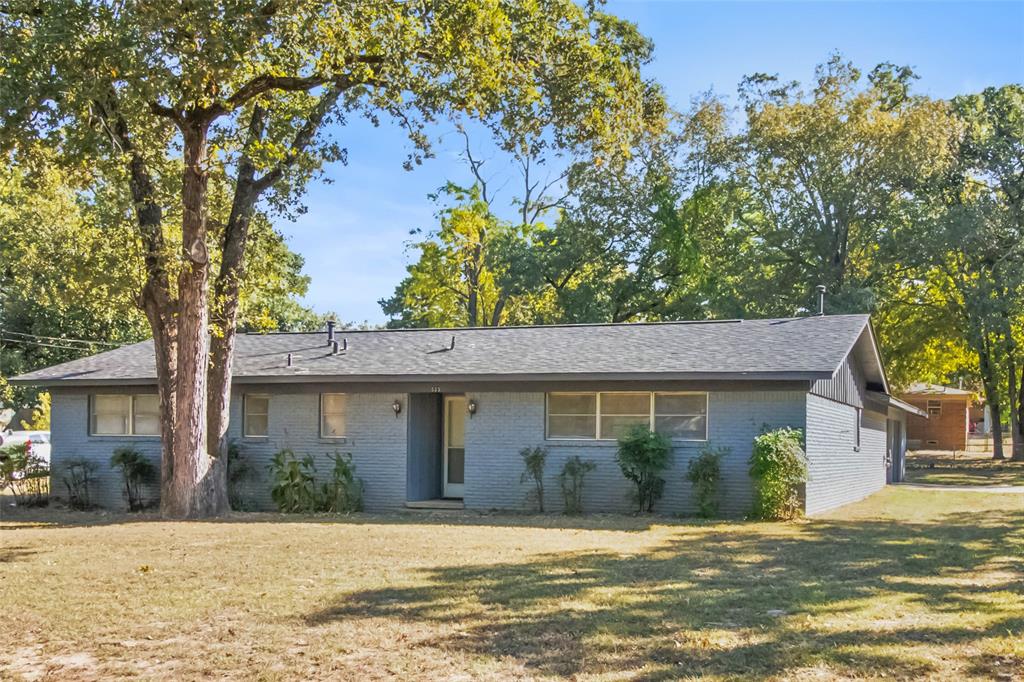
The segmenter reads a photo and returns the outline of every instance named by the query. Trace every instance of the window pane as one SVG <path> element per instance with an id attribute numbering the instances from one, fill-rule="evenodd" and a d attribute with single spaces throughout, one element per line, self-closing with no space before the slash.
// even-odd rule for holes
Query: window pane
<path id="1" fill-rule="evenodd" d="M 633 416 L 609 416 L 602 413 L 601 422 L 601 429 L 600 438 L 605 439 L 617 439 L 628 432 L 635 425 L 640 425 L 645 428 L 649 428 L 650 420 L 649 414 Z"/>
<path id="2" fill-rule="evenodd" d="M 325 394 L 322 394 L 322 411 L 325 413 L 336 414 L 344 412 L 346 407 L 346 400 L 347 396 L 344 394 Z"/>
<path id="3" fill-rule="evenodd" d="M 655 421 L 656 431 L 664 435 L 674 438 L 694 440 L 706 440 L 706 416 L 656 416 Z"/>
<path id="4" fill-rule="evenodd" d="M 464 448 L 465 426 L 466 404 L 466 400 L 451 400 L 446 402 L 447 406 L 446 424 L 447 426 L 447 444 L 449 448 Z"/>
<path id="5" fill-rule="evenodd" d="M 93 434 L 106 435 L 122 435 L 128 433 L 128 427 L 130 403 L 130 395 L 95 395 L 93 399 L 93 412 L 91 424 Z"/>
<path id="6" fill-rule="evenodd" d="M 464 479 L 465 450 L 461 448 L 448 448 L 448 455 L 447 482 L 450 484 L 464 484 Z"/>
<path id="7" fill-rule="evenodd" d="M 245 436 L 266 436 L 268 432 L 268 417 L 265 415 L 250 415 L 245 420 Z"/>
<path id="8" fill-rule="evenodd" d="M 245 412 L 243 420 L 245 436 L 267 436 L 268 430 L 269 398 L 266 396 L 246 395 L 244 399 L 244 406 Z"/>
<path id="9" fill-rule="evenodd" d="M 550 393 L 548 400 L 548 406 L 549 414 L 576 415 L 591 415 L 596 414 L 596 393 L 584 394 L 568 394 Z"/>
<path id="10" fill-rule="evenodd" d="M 92 434 L 103 435 L 120 435 L 127 434 L 127 415 L 97 414 L 93 416 L 92 429 Z"/>
<path id="11" fill-rule="evenodd" d="M 650 393 L 601 393 L 601 415 L 648 415 L 649 420 L 650 406 Z"/>
<path id="12" fill-rule="evenodd" d="M 133 423 L 133 433 L 137 435 L 159 435 L 160 431 L 159 416 L 159 398 L 155 395 L 135 395 L 133 403 L 134 408 Z"/>
<path id="13" fill-rule="evenodd" d="M 595 438 L 596 416 L 561 416 L 551 415 L 548 421 L 548 438 L 580 438 L 591 439 Z"/>
<path id="14" fill-rule="evenodd" d="M 339 438 L 345 436 L 346 427 L 344 415 L 328 415 L 326 414 L 322 416 L 321 431 L 321 436 L 325 438 Z"/>
<path id="15" fill-rule="evenodd" d="M 707 400 L 705 394 L 688 394 L 684 395 L 659 393 L 655 397 L 655 415 L 705 415 L 707 410 Z"/>

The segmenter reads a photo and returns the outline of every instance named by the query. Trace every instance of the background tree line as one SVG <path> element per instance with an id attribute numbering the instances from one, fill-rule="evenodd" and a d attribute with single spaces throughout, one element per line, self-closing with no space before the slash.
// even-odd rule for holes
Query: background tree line
<path id="1" fill-rule="evenodd" d="M 749 75 L 738 87 L 738 107 L 713 94 L 703 95 L 662 129 L 639 131 L 629 157 L 557 156 L 544 146 L 504 149 L 520 184 L 512 199 L 498 202 L 487 164 L 465 139 L 469 183 L 450 182 L 437 193 L 439 227 L 410 244 L 414 259 L 392 297 L 380 301 L 392 327 L 529 324 L 807 315 L 814 307 L 814 286 L 827 285 L 829 313 L 873 313 L 894 386 L 903 387 L 914 381 L 967 384 L 982 392 L 992 412 L 996 458 L 1003 457 L 1001 424 L 1009 422 L 1016 458 L 1024 458 L 1024 359 L 1020 347 L 1024 330 L 1024 226 L 1021 203 L 1024 192 L 1024 88 L 1015 84 L 941 101 L 914 93 L 912 69 L 881 63 L 866 75 L 837 55 L 819 67 L 809 87 L 764 74 Z"/>

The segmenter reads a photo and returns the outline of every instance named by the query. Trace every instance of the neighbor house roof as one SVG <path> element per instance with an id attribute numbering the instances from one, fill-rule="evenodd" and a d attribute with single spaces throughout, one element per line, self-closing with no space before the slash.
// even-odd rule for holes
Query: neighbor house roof
<path id="1" fill-rule="evenodd" d="M 782 319 L 441 329 L 377 330 L 337 330 L 336 336 L 347 348 L 333 355 L 325 332 L 303 333 L 242 334 L 238 337 L 233 368 L 236 383 L 328 381 L 405 381 L 499 379 L 507 380 L 582 379 L 756 379 L 811 380 L 831 378 L 847 355 L 856 350 L 864 359 L 869 382 L 886 386 L 868 315 L 833 315 Z M 12 380 L 22 384 L 69 385 L 151 383 L 156 379 L 152 343 L 147 341 L 22 375 Z"/>
<path id="2" fill-rule="evenodd" d="M 910 385 L 908 389 L 901 394 L 906 396 L 923 395 L 936 398 L 947 397 L 958 397 L 956 398 L 970 397 L 974 395 L 972 391 L 930 383 L 919 382 Z"/>

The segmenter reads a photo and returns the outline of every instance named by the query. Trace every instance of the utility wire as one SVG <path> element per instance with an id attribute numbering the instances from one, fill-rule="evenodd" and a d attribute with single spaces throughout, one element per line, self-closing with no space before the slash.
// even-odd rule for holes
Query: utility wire
<path id="1" fill-rule="evenodd" d="M 65 350 L 78 351 L 80 352 L 90 350 L 82 346 L 75 346 L 59 345 L 24 339 L 19 339 L 8 337 L 0 337 L 0 342 L 30 345 L 58 349 Z"/>
<path id="2" fill-rule="evenodd" d="M 97 341 L 83 339 L 60 337 L 54 337 L 23 333 L 10 330 L 5 330 L 0 333 L 8 335 L 40 340 L 73 343 L 79 343 L 93 345 L 103 345 L 117 347 L 123 345 L 115 342 Z"/>

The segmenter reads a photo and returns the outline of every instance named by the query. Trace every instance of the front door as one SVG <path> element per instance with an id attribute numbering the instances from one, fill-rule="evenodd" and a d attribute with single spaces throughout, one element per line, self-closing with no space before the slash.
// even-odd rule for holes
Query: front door
<path id="1" fill-rule="evenodd" d="M 462 396 L 446 396 L 444 414 L 443 493 L 446 498 L 463 498 L 465 459 L 464 439 L 466 406 L 466 398 Z"/>

